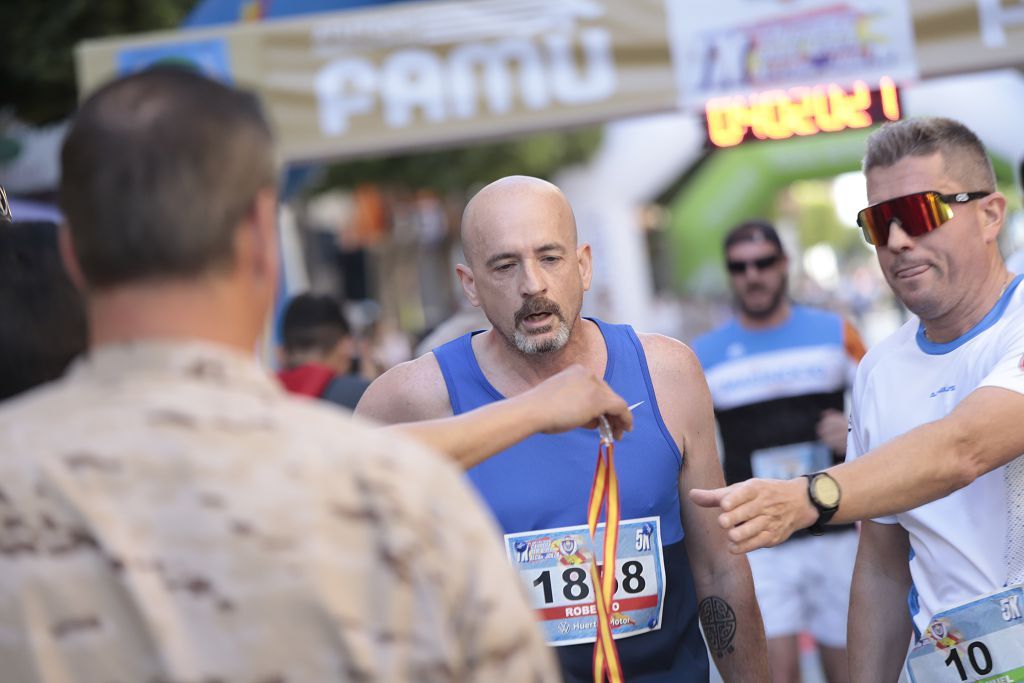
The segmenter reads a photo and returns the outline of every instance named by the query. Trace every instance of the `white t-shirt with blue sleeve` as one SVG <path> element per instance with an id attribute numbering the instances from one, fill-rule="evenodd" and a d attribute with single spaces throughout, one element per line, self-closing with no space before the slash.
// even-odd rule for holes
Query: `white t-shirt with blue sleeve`
<path id="1" fill-rule="evenodd" d="M 1016 276 L 990 312 L 976 326 L 956 340 L 941 344 L 929 341 L 916 317 L 869 351 L 859 366 L 853 389 L 853 401 L 847 461 L 852 461 L 874 448 L 918 426 L 945 417 L 975 388 L 992 386 L 1024 394 L 1024 276 Z M 946 497 L 907 512 L 873 520 L 885 524 L 898 523 L 908 531 L 911 547 L 910 564 L 913 586 L 908 602 L 916 628 L 922 632 L 933 615 L 942 609 L 1024 579 L 1024 458 L 1019 458 Z M 936 452 L 934 458 L 956 457 L 952 452 Z"/>

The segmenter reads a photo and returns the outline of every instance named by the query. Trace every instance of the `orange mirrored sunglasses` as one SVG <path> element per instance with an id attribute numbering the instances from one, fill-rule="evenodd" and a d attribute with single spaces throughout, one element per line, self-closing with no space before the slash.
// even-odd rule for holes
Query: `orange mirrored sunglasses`
<path id="1" fill-rule="evenodd" d="M 870 206 L 860 211 L 857 216 L 857 223 L 862 229 L 865 240 L 872 245 L 887 245 L 891 223 L 897 221 L 901 229 L 912 237 L 917 237 L 937 228 L 952 218 L 954 214 L 950 205 L 965 203 L 988 196 L 992 192 L 986 191 L 964 192 L 944 195 L 934 191 L 927 191 L 894 198 Z"/>

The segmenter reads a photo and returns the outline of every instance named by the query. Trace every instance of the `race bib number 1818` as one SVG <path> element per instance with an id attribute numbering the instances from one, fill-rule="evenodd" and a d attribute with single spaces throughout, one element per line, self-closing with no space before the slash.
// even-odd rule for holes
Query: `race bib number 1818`
<path id="1" fill-rule="evenodd" d="M 584 525 L 505 535 L 506 550 L 510 560 L 528 589 L 531 605 L 536 611 L 547 642 L 555 646 L 595 642 L 597 615 L 589 566 L 594 560 L 596 548 L 602 548 L 605 524 L 598 527 L 595 544 L 591 544 L 588 528 Z M 620 523 L 611 619 L 614 639 L 660 629 L 665 590 L 665 576 L 659 517 L 625 520 Z"/>

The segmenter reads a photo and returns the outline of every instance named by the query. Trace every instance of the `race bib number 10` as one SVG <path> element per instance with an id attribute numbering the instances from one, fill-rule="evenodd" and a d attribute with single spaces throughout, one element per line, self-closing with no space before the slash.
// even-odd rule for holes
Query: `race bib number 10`
<path id="1" fill-rule="evenodd" d="M 1014 586 L 978 598 L 935 615 L 918 644 L 908 656 L 907 668 L 913 683 L 960 683 L 966 681 L 990 683 L 1024 683 L 1024 587 Z"/>
<path id="2" fill-rule="evenodd" d="M 605 525 L 600 523 L 593 545 L 586 525 L 505 535 L 506 550 L 510 560 L 528 589 L 531 605 L 536 610 L 548 644 L 556 646 L 595 642 L 597 613 L 589 568 L 595 557 L 595 548 L 602 548 Z M 620 523 L 611 619 L 614 639 L 630 636 L 660 628 L 665 591 L 665 576 L 659 517 L 625 520 Z"/>

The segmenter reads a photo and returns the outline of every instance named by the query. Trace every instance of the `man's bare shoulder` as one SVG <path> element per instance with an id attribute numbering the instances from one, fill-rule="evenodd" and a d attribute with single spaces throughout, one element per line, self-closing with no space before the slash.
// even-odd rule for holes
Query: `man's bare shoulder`
<path id="1" fill-rule="evenodd" d="M 664 335 L 652 333 L 643 333 L 638 335 L 645 354 L 653 381 L 657 384 L 664 380 L 692 382 L 697 381 L 702 383 L 703 373 L 698 359 L 689 346 L 678 340 Z"/>
<path id="2" fill-rule="evenodd" d="M 453 415 L 445 381 L 438 362 L 433 353 L 426 353 L 418 358 L 395 366 L 376 379 L 365 392 L 356 409 L 355 414 L 389 424 L 417 421 L 447 417 Z"/>
<path id="3" fill-rule="evenodd" d="M 682 451 L 686 452 L 690 436 L 703 429 L 711 418 L 710 407 L 710 394 L 699 362 L 693 351 L 685 344 L 675 339 L 660 334 L 640 334 L 639 337 L 644 350 L 656 398 L 666 424 Z"/>

